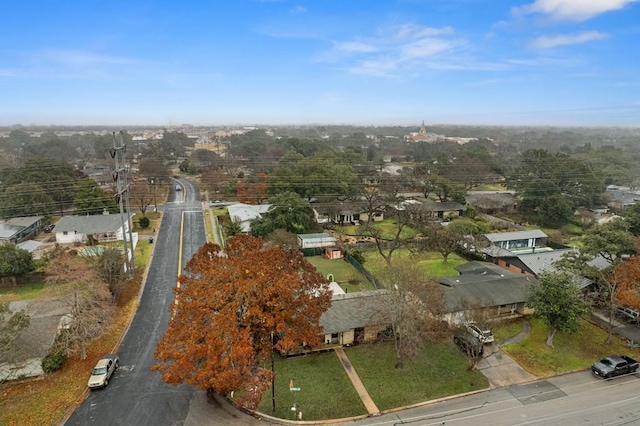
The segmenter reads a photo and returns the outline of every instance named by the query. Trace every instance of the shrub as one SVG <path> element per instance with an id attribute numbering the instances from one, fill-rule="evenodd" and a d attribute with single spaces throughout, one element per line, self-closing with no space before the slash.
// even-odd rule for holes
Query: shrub
<path id="1" fill-rule="evenodd" d="M 60 369 L 66 361 L 67 357 L 66 353 L 67 351 L 67 346 L 68 330 L 62 330 L 56 337 L 52 346 L 47 354 L 43 359 L 41 363 L 44 373 L 51 373 Z"/>
<path id="2" fill-rule="evenodd" d="M 64 365 L 66 358 L 65 350 L 61 348 L 53 346 L 55 347 L 43 358 L 42 363 L 42 368 L 45 373 L 51 373 L 56 371 L 60 369 Z"/>
<path id="3" fill-rule="evenodd" d="M 140 218 L 138 222 L 139 226 L 143 229 L 148 228 L 150 224 L 150 221 L 148 217 L 144 216 Z"/>
<path id="4" fill-rule="evenodd" d="M 365 263 L 365 259 L 366 260 L 361 252 L 362 251 L 360 251 L 356 249 L 352 249 L 354 250 L 350 250 L 349 253 L 355 260 L 361 264 L 361 265 Z"/>

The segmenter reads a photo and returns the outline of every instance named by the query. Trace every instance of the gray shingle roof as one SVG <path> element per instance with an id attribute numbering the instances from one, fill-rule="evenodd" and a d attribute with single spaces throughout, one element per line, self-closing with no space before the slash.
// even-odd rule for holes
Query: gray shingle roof
<path id="1" fill-rule="evenodd" d="M 384 316 L 385 298 L 389 297 L 389 290 L 371 290 L 354 293 L 350 293 L 333 296 L 331 307 L 321 315 L 320 323 L 324 329 L 323 333 L 329 334 L 342 332 L 357 328 L 381 324 L 385 322 Z"/>
<path id="2" fill-rule="evenodd" d="M 98 215 L 76 216 L 63 216 L 56 224 L 54 232 L 76 232 L 82 234 L 86 234 L 106 232 L 115 232 L 122 227 L 122 220 L 120 214 L 115 214 L 111 215 Z"/>
<path id="3" fill-rule="evenodd" d="M 501 271 L 495 269 L 496 265 L 485 262 L 470 262 L 475 264 L 465 268 L 468 272 L 458 276 L 441 278 L 440 282 L 444 287 L 448 312 L 455 312 L 473 307 L 491 307 L 526 302 L 532 286 L 537 284 L 537 280 L 526 275 L 513 272 L 498 267 Z"/>

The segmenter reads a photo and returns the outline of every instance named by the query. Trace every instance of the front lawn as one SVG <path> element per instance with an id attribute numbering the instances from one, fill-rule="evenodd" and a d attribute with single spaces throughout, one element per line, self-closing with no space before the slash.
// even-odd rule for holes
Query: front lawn
<path id="1" fill-rule="evenodd" d="M 346 353 L 368 392 L 379 409 L 384 410 L 410 405 L 442 397 L 488 388 L 488 381 L 479 370 L 469 370 L 469 362 L 452 344 L 436 343 L 427 345 L 417 357 L 405 361 L 404 369 L 395 369 L 395 353 L 393 345 L 376 343 L 345 348 Z M 303 420 L 327 420 L 368 414 L 335 353 L 331 351 L 307 356 L 276 360 L 276 413 L 272 412 L 271 390 L 266 391 L 258 408 L 259 412 L 280 418 L 294 419 L 291 409 L 294 401 L 303 413 Z M 289 392 L 289 386 L 292 379 L 299 392 Z"/>
<path id="2" fill-rule="evenodd" d="M 357 346 L 345 349 L 346 353 L 371 397 L 377 406 L 382 411 L 448 396 L 488 388 L 489 384 L 485 376 L 478 370 L 469 370 L 469 362 L 452 344 L 440 343 L 430 343 L 422 350 L 417 357 L 405 360 L 403 369 L 395 369 L 396 358 L 393 344 L 373 344 Z"/>
<path id="3" fill-rule="evenodd" d="M 343 259 L 336 259 L 332 260 L 321 256 L 304 257 L 310 263 L 315 266 L 319 273 L 326 277 L 331 273 L 336 281 L 346 292 L 355 292 L 375 289 L 375 287 L 347 261 Z"/>
<path id="4" fill-rule="evenodd" d="M 581 330 L 575 334 L 557 333 L 554 339 L 554 349 L 546 346 L 548 327 L 541 319 L 529 318 L 531 326 L 531 334 L 524 341 L 505 346 L 501 348 L 512 357 L 529 372 L 539 377 L 549 377 L 555 375 L 588 368 L 594 362 L 606 356 L 614 354 L 625 354 L 635 358 L 640 355 L 640 351 L 629 348 L 627 344 L 615 336 L 611 337 L 611 344 L 604 344 L 607 334 L 605 330 L 587 321 L 583 321 Z"/>
<path id="5" fill-rule="evenodd" d="M 454 253 L 448 255 L 447 263 L 444 263 L 442 255 L 434 252 L 413 254 L 407 249 L 399 249 L 394 252 L 392 256 L 392 264 L 394 259 L 406 258 L 410 258 L 415 265 L 428 277 L 433 279 L 450 276 L 455 276 L 459 274 L 454 268 L 459 265 L 467 263 L 466 260 Z M 380 276 L 383 271 L 387 268 L 386 262 L 377 251 L 362 252 L 366 260 L 363 266 L 375 276 Z"/>
<path id="6" fill-rule="evenodd" d="M 297 413 L 291 411 L 291 407 L 296 403 L 299 411 L 303 411 L 303 420 L 316 420 L 351 417 L 367 414 L 367 411 L 347 375 L 338 357 L 334 351 L 285 359 L 277 358 L 275 363 L 276 381 L 276 410 L 274 414 L 272 407 L 271 388 L 266 391 L 258 408 L 259 412 L 280 418 L 294 420 Z M 292 380 L 295 387 L 300 388 L 300 391 L 290 391 L 289 387 Z"/>

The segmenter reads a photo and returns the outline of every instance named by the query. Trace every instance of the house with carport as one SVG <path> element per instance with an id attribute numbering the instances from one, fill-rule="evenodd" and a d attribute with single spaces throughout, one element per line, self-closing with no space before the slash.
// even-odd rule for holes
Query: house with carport
<path id="1" fill-rule="evenodd" d="M 6 219 L 0 221 L 0 243 L 5 242 L 17 244 L 35 237 L 38 233 L 42 231 L 43 223 L 43 216 L 33 216 L 31 217 L 18 217 Z"/>
<path id="2" fill-rule="evenodd" d="M 99 215 L 69 216 L 62 217 L 56 224 L 54 230 L 56 241 L 61 244 L 70 244 L 72 243 L 85 244 L 89 243 L 91 239 L 99 243 L 121 241 L 125 238 L 124 234 L 129 232 L 129 228 L 130 220 L 127 218 L 123 219 L 120 215 L 103 214 Z M 138 240 L 134 237 L 134 241 Z"/>
<path id="3" fill-rule="evenodd" d="M 446 302 L 446 306 L 444 318 L 450 325 L 456 326 L 469 319 L 473 312 L 480 312 L 488 320 L 500 318 L 521 316 L 527 313 L 526 304 L 533 288 L 538 284 L 538 280 L 531 276 L 506 270 L 492 263 L 479 261 L 472 261 L 454 268 L 460 273 L 456 276 L 441 278 L 438 282 L 444 287 Z"/>

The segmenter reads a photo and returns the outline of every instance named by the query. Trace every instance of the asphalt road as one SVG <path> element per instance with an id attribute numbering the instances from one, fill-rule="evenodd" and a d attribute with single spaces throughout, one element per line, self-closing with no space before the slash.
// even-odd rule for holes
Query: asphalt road
<path id="1" fill-rule="evenodd" d="M 184 423 L 195 388 L 186 385 L 176 386 L 164 384 L 159 373 L 149 370 L 155 363 L 154 352 L 157 342 L 166 330 L 170 316 L 170 305 L 174 302 L 175 296 L 173 291 L 179 270 L 206 241 L 206 230 L 197 188 L 189 182 L 181 180 L 183 191 L 171 191 L 173 201 L 160 208 L 164 212 L 162 223 L 154 243 L 154 252 L 138 310 L 119 350 L 120 364 L 107 388 L 90 392 L 87 398 L 66 421 L 64 425 L 180 425 Z"/>
<path id="2" fill-rule="evenodd" d="M 348 423 L 355 425 L 380 426 L 405 424 L 415 426 L 457 425 L 494 426 L 539 425 L 640 425 L 640 381 L 638 375 L 632 375 L 611 380 L 603 380 L 596 377 L 588 370 L 543 380 L 539 380 L 525 384 L 483 392 L 380 416 Z"/>

